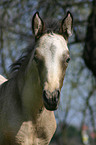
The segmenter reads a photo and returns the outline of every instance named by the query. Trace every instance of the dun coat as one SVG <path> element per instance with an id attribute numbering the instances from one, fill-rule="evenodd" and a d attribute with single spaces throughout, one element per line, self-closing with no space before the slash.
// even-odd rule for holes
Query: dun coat
<path id="1" fill-rule="evenodd" d="M 32 29 L 35 36 L 35 40 L 32 40 L 31 44 L 26 49 L 24 55 L 11 66 L 11 76 L 9 80 L 7 80 L 0 75 L 0 133 L 0 145 L 48 145 L 51 140 L 56 129 L 56 123 L 54 115 L 54 111 L 58 108 L 60 97 L 60 93 L 64 78 L 67 66 L 70 59 L 69 52 L 67 45 L 68 38 L 71 34 L 72 30 L 72 16 L 70 12 L 68 12 L 65 18 L 61 22 L 49 20 L 44 22 L 40 17 L 38 12 L 36 12 L 33 17 L 32 22 Z"/>

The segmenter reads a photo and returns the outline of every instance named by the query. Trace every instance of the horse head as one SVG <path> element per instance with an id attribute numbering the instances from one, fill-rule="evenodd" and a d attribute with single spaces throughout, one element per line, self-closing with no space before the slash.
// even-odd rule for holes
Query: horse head
<path id="1" fill-rule="evenodd" d="M 57 21 L 50 21 L 44 22 L 41 17 L 40 17 L 38 12 L 35 13 L 32 20 L 32 29 L 35 36 L 35 41 L 36 39 L 37 43 L 35 47 L 35 51 L 34 60 L 36 63 L 38 70 L 40 78 L 40 82 L 43 90 L 42 96 L 43 98 L 44 106 L 49 110 L 55 110 L 57 109 L 60 98 L 60 92 L 62 87 L 65 74 L 68 63 L 70 61 L 70 57 L 69 50 L 67 46 L 68 41 L 68 37 L 71 36 L 72 32 L 72 27 L 73 21 L 71 13 L 68 11 L 66 16 L 60 23 Z"/>

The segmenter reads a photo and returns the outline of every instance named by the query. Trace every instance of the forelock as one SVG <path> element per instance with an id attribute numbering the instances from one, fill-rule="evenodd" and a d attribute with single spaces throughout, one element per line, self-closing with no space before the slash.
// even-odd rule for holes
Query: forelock
<path id="1" fill-rule="evenodd" d="M 45 33 L 51 33 L 49 32 L 59 33 L 60 29 L 60 22 L 54 19 L 52 20 L 53 19 L 48 19 L 46 20 L 45 21 Z"/>

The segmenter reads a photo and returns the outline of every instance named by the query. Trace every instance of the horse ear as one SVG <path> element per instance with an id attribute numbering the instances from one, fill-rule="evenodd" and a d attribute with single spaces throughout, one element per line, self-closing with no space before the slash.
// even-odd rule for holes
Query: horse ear
<path id="1" fill-rule="evenodd" d="M 33 17 L 32 20 L 32 29 L 35 36 L 36 37 L 37 37 L 41 34 L 42 34 L 44 26 L 43 20 L 41 19 L 38 12 L 36 12 Z"/>
<path id="2" fill-rule="evenodd" d="M 72 35 L 73 23 L 73 18 L 72 14 L 68 11 L 66 16 L 62 21 L 60 31 L 64 36 L 68 38 L 68 37 Z"/>

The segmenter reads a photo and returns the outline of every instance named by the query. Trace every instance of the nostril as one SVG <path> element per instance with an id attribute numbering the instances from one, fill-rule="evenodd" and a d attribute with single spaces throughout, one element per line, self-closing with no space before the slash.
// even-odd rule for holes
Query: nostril
<path id="1" fill-rule="evenodd" d="M 52 95 L 52 100 L 54 103 L 58 103 L 58 102 L 60 95 L 60 91 L 59 90 L 55 90 Z"/>
<path id="2" fill-rule="evenodd" d="M 43 93 L 43 97 L 44 101 L 47 101 L 46 92 L 44 89 Z"/>
<path id="3" fill-rule="evenodd" d="M 58 89 L 57 94 L 58 99 L 60 96 L 60 91 Z"/>
<path id="4" fill-rule="evenodd" d="M 46 91 L 44 89 L 43 94 L 44 98 L 46 95 Z"/>
<path id="5" fill-rule="evenodd" d="M 58 98 L 59 98 L 60 94 L 60 91 L 58 90 L 56 90 L 52 93 L 53 97 Z"/>
<path id="6" fill-rule="evenodd" d="M 58 98 L 56 97 L 54 97 L 54 101 L 55 103 L 58 102 Z"/>
<path id="7" fill-rule="evenodd" d="M 49 96 L 49 95 L 47 91 L 45 89 L 43 92 L 43 98 L 45 102 L 48 102 L 49 98 L 48 100 Z"/>

